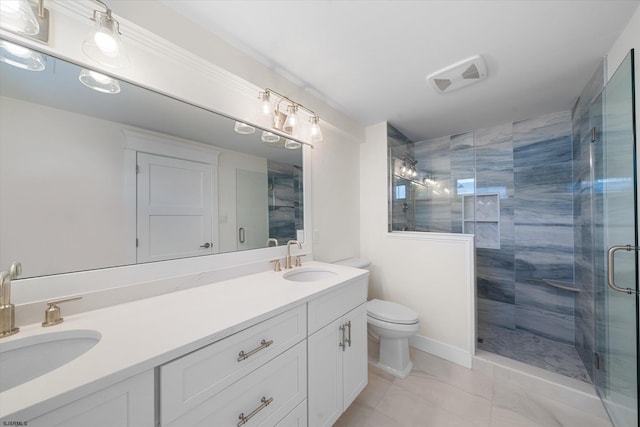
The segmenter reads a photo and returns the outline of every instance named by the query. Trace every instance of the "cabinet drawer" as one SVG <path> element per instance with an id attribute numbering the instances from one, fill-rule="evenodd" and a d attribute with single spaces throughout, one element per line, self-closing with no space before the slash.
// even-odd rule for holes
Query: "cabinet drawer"
<path id="1" fill-rule="evenodd" d="M 306 307 L 303 305 L 260 323 L 162 366 L 159 368 L 160 386 L 160 417 L 166 422 L 176 418 L 222 390 L 245 375 L 302 340 L 306 337 Z"/>
<path id="2" fill-rule="evenodd" d="M 305 400 L 307 384 L 306 379 L 306 342 L 302 342 L 269 362 L 216 395 L 203 402 L 178 418 L 168 423 L 161 419 L 163 425 L 178 427 L 187 426 L 228 426 L 265 427 L 274 425 Z"/>
<path id="3" fill-rule="evenodd" d="M 358 278 L 337 290 L 313 300 L 308 303 L 308 335 L 312 334 L 327 324 L 342 316 L 345 313 L 349 311 L 366 301 L 368 288 L 368 275 Z"/>

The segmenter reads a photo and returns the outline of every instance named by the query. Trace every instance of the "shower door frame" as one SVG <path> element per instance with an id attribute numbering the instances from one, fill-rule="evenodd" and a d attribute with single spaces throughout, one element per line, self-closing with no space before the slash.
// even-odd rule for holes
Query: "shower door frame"
<path id="1" fill-rule="evenodd" d="M 634 50 L 632 49 L 592 104 L 597 116 L 591 118 L 597 123 L 592 129 L 592 156 L 594 187 L 594 199 L 595 307 L 595 361 L 594 380 L 597 392 L 614 426 L 619 427 L 638 426 L 638 418 L 639 326 L 639 318 L 638 221 L 638 148 L 636 142 L 636 107 L 634 80 Z M 614 267 L 614 259 L 623 264 L 617 275 Z M 631 93 L 626 92 L 627 86 Z M 621 280 L 616 284 L 616 278 Z"/>

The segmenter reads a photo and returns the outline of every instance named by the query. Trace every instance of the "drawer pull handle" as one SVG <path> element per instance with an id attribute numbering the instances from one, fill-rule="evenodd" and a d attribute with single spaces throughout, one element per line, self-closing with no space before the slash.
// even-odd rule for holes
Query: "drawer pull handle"
<path id="1" fill-rule="evenodd" d="M 260 344 L 262 344 L 260 346 L 246 353 L 244 351 L 240 351 L 238 355 L 237 361 L 240 362 L 250 357 L 254 354 L 268 347 L 273 344 L 273 340 L 271 340 L 267 341 L 263 339 Z"/>
<path id="2" fill-rule="evenodd" d="M 346 343 L 345 328 L 345 324 L 343 324 L 339 326 L 339 330 L 341 334 L 341 340 L 339 344 L 339 347 L 342 348 L 343 353 L 345 350 L 346 352 Z"/>
<path id="3" fill-rule="evenodd" d="M 348 334 L 346 339 L 345 340 L 349 347 L 351 347 L 351 320 L 344 324 L 345 328 L 348 328 Z"/>
<path id="4" fill-rule="evenodd" d="M 237 424 L 238 427 L 240 427 L 246 423 L 254 416 L 263 409 L 267 406 L 273 402 L 273 397 L 272 397 L 268 399 L 267 398 L 263 396 L 261 400 L 261 405 L 259 406 L 251 412 L 248 416 L 244 416 L 244 412 L 239 415 L 239 420 L 240 420 Z"/>

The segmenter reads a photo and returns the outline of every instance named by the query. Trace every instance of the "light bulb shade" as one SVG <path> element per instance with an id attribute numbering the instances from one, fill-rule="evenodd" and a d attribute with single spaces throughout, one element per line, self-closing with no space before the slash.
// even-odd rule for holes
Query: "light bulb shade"
<path id="1" fill-rule="evenodd" d="M 41 71 L 45 69 L 45 60 L 43 55 L 30 49 L 0 39 L 0 61 L 19 68 L 31 71 Z"/>
<path id="2" fill-rule="evenodd" d="M 118 81 L 117 80 L 103 74 L 91 70 L 83 69 L 80 71 L 79 80 L 86 86 L 101 93 L 114 94 L 120 93 L 121 89 Z"/>
<path id="3" fill-rule="evenodd" d="M 264 127 L 271 127 L 273 123 L 273 110 L 270 99 L 270 92 L 266 91 L 264 92 L 260 92 L 258 98 L 258 102 L 256 106 L 256 123 Z"/>
<path id="4" fill-rule="evenodd" d="M 293 134 L 299 121 L 298 116 L 298 106 L 294 104 L 288 107 L 288 115 L 287 115 L 282 128 L 283 131 L 290 134 Z"/>
<path id="5" fill-rule="evenodd" d="M 285 142 L 284 147 L 284 148 L 293 150 L 296 149 L 300 148 L 302 144 L 299 142 L 287 139 Z"/>
<path id="6" fill-rule="evenodd" d="M 0 3 L 0 25 L 8 30 L 30 36 L 38 34 L 40 30 L 39 22 L 28 1 L 29 0 L 2 0 Z"/>
<path id="7" fill-rule="evenodd" d="M 242 122 L 236 121 L 234 127 L 234 131 L 239 134 L 243 134 L 245 135 L 252 134 L 256 131 L 254 127 Z"/>
<path id="8" fill-rule="evenodd" d="M 114 68 L 126 67 L 129 63 L 128 57 L 124 51 L 120 37 L 118 22 L 111 16 L 110 10 L 105 13 L 98 11 L 94 11 L 94 20 L 96 24 L 94 28 L 88 33 L 82 45 L 82 50 L 88 57 L 101 64 Z"/>
<path id="9" fill-rule="evenodd" d="M 323 138 L 323 137 L 319 122 L 319 117 L 317 116 L 313 116 L 310 120 L 311 124 L 310 129 L 310 138 L 312 143 L 322 142 Z"/>

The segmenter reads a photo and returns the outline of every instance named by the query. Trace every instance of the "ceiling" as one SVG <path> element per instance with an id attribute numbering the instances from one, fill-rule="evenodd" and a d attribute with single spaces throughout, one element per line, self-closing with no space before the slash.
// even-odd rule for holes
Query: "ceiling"
<path id="1" fill-rule="evenodd" d="M 305 0 L 274 1 L 254 0 L 161 0 L 164 4 L 233 45 L 364 126 L 387 120 L 415 141 L 570 109 L 601 60 L 605 56 L 640 4 L 640 0 L 511 0 L 495 1 L 481 0 L 411 1 Z M 425 81 L 427 75 L 476 54 L 484 56 L 489 76 L 477 84 L 447 93 L 439 94 Z"/>

